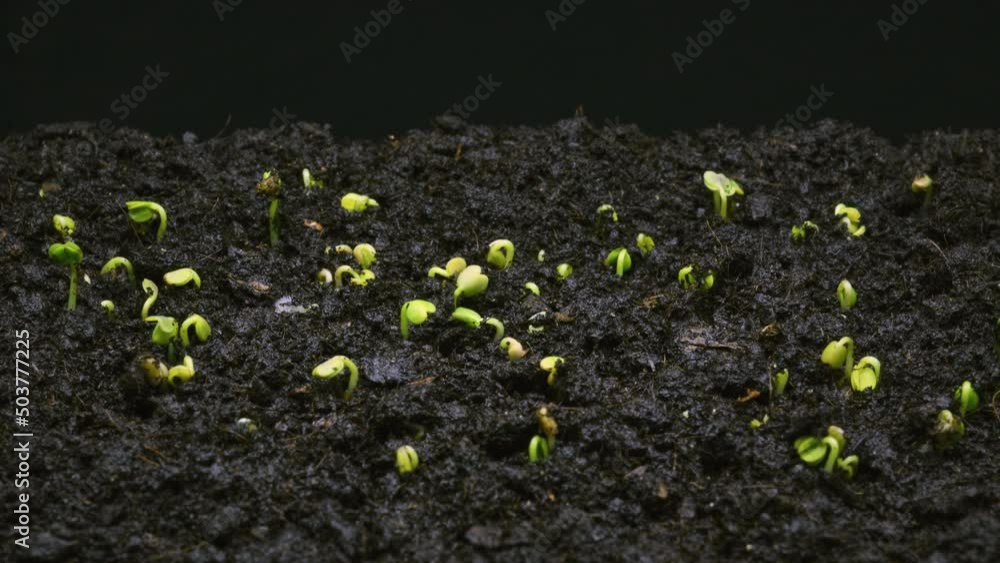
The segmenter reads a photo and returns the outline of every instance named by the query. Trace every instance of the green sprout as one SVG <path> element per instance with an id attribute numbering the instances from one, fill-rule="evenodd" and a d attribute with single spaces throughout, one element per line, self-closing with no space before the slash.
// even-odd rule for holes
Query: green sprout
<path id="1" fill-rule="evenodd" d="M 156 285 L 152 280 L 144 279 L 142 283 L 142 287 L 144 291 L 148 296 L 143 305 L 141 315 L 142 319 L 145 320 L 149 318 L 149 312 L 158 297 L 158 289 Z"/>
<path id="2" fill-rule="evenodd" d="M 949 410 L 942 410 L 938 413 L 937 422 L 932 432 L 936 447 L 943 449 L 953 446 L 961 439 L 965 432 L 965 425 L 962 419 L 956 416 Z"/>
<path id="3" fill-rule="evenodd" d="M 145 319 L 146 322 L 152 322 L 156 323 L 152 332 L 151 339 L 153 343 L 168 348 L 168 358 L 173 361 L 175 354 L 175 347 L 174 343 L 179 335 L 179 326 L 177 322 L 173 317 L 161 316 L 150 316 Z"/>
<path id="4" fill-rule="evenodd" d="M 369 281 L 375 278 L 374 272 L 365 268 L 359 273 L 351 267 L 347 265 L 342 265 L 335 270 L 334 277 L 335 286 L 338 290 L 343 287 L 343 278 L 344 274 L 350 275 L 351 279 L 350 283 L 360 286 L 366 286 Z"/>
<path id="5" fill-rule="evenodd" d="M 914 193 L 920 194 L 920 193 L 924 194 L 924 200 L 923 205 L 926 209 L 930 207 L 933 189 L 933 182 L 930 176 L 924 174 L 912 180 L 911 188 Z"/>
<path id="6" fill-rule="evenodd" d="M 505 337 L 500 341 L 499 346 L 501 349 L 507 353 L 508 360 L 512 362 L 522 358 L 527 354 L 520 342 L 510 337 Z"/>
<path id="7" fill-rule="evenodd" d="M 69 291 L 67 309 L 72 310 L 76 309 L 77 291 L 78 265 L 82 262 L 83 254 L 81 248 L 69 238 L 75 230 L 75 223 L 70 217 L 55 215 L 53 219 L 54 226 L 64 241 L 55 243 L 48 247 L 48 255 L 51 260 L 59 265 L 68 267 L 70 271 Z"/>
<path id="8" fill-rule="evenodd" d="M 167 215 L 165 209 L 160 205 L 154 202 L 148 201 L 128 201 L 126 205 L 129 217 L 132 222 L 145 228 L 153 220 L 154 216 L 159 216 L 159 224 L 156 237 L 157 242 L 161 241 L 165 234 L 167 227 Z"/>
<path id="9" fill-rule="evenodd" d="M 463 307 L 457 307 L 453 312 L 451 316 L 452 320 L 457 320 L 472 328 L 479 328 L 480 325 L 483 319 L 480 314 L 473 310 Z"/>
<path id="10" fill-rule="evenodd" d="M 493 318 L 488 318 L 483 322 L 490 326 L 494 327 L 494 340 L 501 340 L 504 338 L 505 330 L 504 324 L 499 319 Z"/>
<path id="11" fill-rule="evenodd" d="M 699 281 L 695 275 L 695 269 L 694 265 L 689 265 L 680 269 L 678 273 L 678 282 L 682 289 L 689 290 L 699 289 L 705 291 L 710 290 L 714 285 L 714 272 L 708 271 Z"/>
<path id="12" fill-rule="evenodd" d="M 333 281 L 333 274 L 328 268 L 322 268 L 316 275 L 316 280 L 322 285 L 330 285 Z"/>
<path id="13" fill-rule="evenodd" d="M 101 300 L 101 306 L 105 309 L 108 316 L 110 318 L 115 310 L 115 306 L 113 302 L 109 300 Z"/>
<path id="14" fill-rule="evenodd" d="M 826 459 L 824 470 L 828 473 L 832 473 L 835 468 L 844 472 L 846 478 L 851 479 L 855 473 L 859 460 L 855 454 L 844 458 L 840 457 L 846 443 L 843 431 L 838 426 L 830 426 L 825 437 L 821 439 L 815 436 L 805 436 L 797 439 L 794 445 L 801 459 L 811 466 L 817 465 Z"/>
<path id="15" fill-rule="evenodd" d="M 799 226 L 792 225 L 791 230 L 791 235 L 793 242 L 800 243 L 805 240 L 809 229 L 818 234 L 819 228 L 816 224 L 808 220 L 807 220 Z"/>
<path id="16" fill-rule="evenodd" d="M 765 414 L 762 419 L 752 419 L 749 424 L 750 428 L 757 429 L 767 424 L 770 419 L 768 414 Z"/>
<path id="17" fill-rule="evenodd" d="M 131 263 L 128 259 L 118 256 L 109 260 L 102 268 L 99 275 L 117 274 L 117 268 L 124 268 L 126 272 L 130 285 L 135 286 L 135 280 L 134 271 Z"/>
<path id="18" fill-rule="evenodd" d="M 959 403 L 959 411 L 962 418 L 965 418 L 968 414 L 977 410 L 979 403 L 979 398 L 978 394 L 973 387 L 970 381 L 965 380 L 954 392 L 954 397 Z"/>
<path id="19" fill-rule="evenodd" d="M 771 397 L 777 397 L 782 395 L 790 377 L 789 370 L 786 368 L 773 376 L 771 382 Z"/>
<path id="20" fill-rule="evenodd" d="M 745 195 L 740 186 L 734 181 L 721 174 L 710 171 L 706 171 L 703 176 L 704 184 L 712 193 L 715 210 L 723 220 L 727 221 L 731 219 L 732 211 L 729 203 L 729 199 L 737 195 Z"/>
<path id="21" fill-rule="evenodd" d="M 540 296 L 540 290 L 537 284 L 531 282 L 527 282 L 524 286 L 528 291 L 536 296 Z"/>
<path id="22" fill-rule="evenodd" d="M 554 418 L 548 412 L 547 407 L 540 407 L 536 413 L 541 434 L 533 437 L 529 444 L 529 460 L 534 463 L 547 459 L 555 446 L 555 437 L 558 432 L 558 426 Z"/>
<path id="23" fill-rule="evenodd" d="M 404 445 L 397 449 L 395 453 L 395 462 L 398 473 L 401 475 L 414 471 L 419 466 L 419 458 L 417 452 L 412 446 Z"/>
<path id="24" fill-rule="evenodd" d="M 357 244 L 352 251 L 353 256 L 362 269 L 367 270 L 376 262 L 376 249 L 370 244 Z"/>
<path id="25" fill-rule="evenodd" d="M 540 326 L 530 325 L 529 323 L 528 329 L 528 333 L 531 334 L 539 333 L 544 332 L 545 328 L 544 326 Z"/>
<path id="26" fill-rule="evenodd" d="M 549 356 L 542 359 L 539 363 L 540 369 L 548 373 L 547 380 L 548 385 L 553 386 L 555 385 L 558 368 L 565 363 L 565 359 L 557 356 Z"/>
<path id="27" fill-rule="evenodd" d="M 566 263 L 562 263 L 557 266 L 556 269 L 557 276 L 560 281 L 564 281 L 570 277 L 573 272 L 573 268 L 570 264 Z"/>
<path id="28" fill-rule="evenodd" d="M 460 297 L 473 297 L 481 294 L 485 292 L 488 286 L 489 280 L 487 276 L 483 274 L 480 266 L 473 265 L 466 268 L 458 275 L 456 282 L 456 289 L 454 293 L 454 301 L 453 306 L 456 307 Z"/>
<path id="29" fill-rule="evenodd" d="M 504 239 L 498 239 L 489 244 L 486 260 L 489 265 L 499 270 L 506 270 L 511 264 L 514 258 L 515 249 L 513 244 L 510 240 Z"/>
<path id="30" fill-rule="evenodd" d="M 193 360 L 190 356 L 185 355 L 182 364 L 169 369 L 166 380 L 171 386 L 175 386 L 186 383 L 188 381 L 196 374 L 195 370 Z"/>
<path id="31" fill-rule="evenodd" d="M 631 257 L 627 249 L 622 246 L 611 251 L 604 260 L 605 267 L 607 267 L 614 263 L 616 275 L 619 277 L 623 277 L 623 275 L 631 269 L 632 263 Z"/>
<path id="32" fill-rule="evenodd" d="M 150 384 L 159 386 L 166 383 L 169 371 L 166 365 L 151 355 L 146 355 L 138 358 L 138 367 L 146 376 L 147 380 Z"/>
<path id="33" fill-rule="evenodd" d="M 252 439 L 259 429 L 258 425 L 250 418 L 243 417 L 236 420 L 234 427 L 235 433 L 239 436 L 245 439 Z"/>
<path id="34" fill-rule="evenodd" d="M 842 216 L 841 222 L 852 236 L 859 237 L 865 233 L 866 228 L 860 224 L 861 213 L 857 208 L 849 207 L 842 203 L 838 203 L 835 208 L 835 215 L 839 217 Z"/>
<path id="35" fill-rule="evenodd" d="M 350 359 L 345 356 L 339 355 L 333 357 L 317 366 L 312 370 L 312 377 L 323 380 L 330 380 L 341 374 L 345 368 L 348 370 L 349 376 L 345 389 L 342 394 L 342 397 L 345 401 L 350 399 L 358 383 L 359 373 L 356 364 Z"/>
<path id="36" fill-rule="evenodd" d="M 855 365 L 851 372 L 850 380 L 852 388 L 856 391 L 860 392 L 869 389 L 875 389 L 880 379 L 880 362 L 875 357 L 869 356 L 865 356 Z"/>
<path id="37" fill-rule="evenodd" d="M 163 280 L 166 285 L 174 287 L 181 287 L 193 282 L 196 288 L 201 288 L 201 281 L 196 271 L 190 268 L 182 268 L 167 273 L 163 276 Z"/>
<path id="38" fill-rule="evenodd" d="M 537 255 L 536 258 L 538 262 L 544 262 L 545 258 L 545 251 L 546 250 L 543 249 L 539 250 Z"/>
<path id="39" fill-rule="evenodd" d="M 454 257 L 447 262 L 444 268 L 433 266 L 428 273 L 428 278 L 441 277 L 447 279 L 451 279 L 466 269 L 467 265 L 466 261 L 460 257 Z"/>
<path id="40" fill-rule="evenodd" d="M 272 246 L 277 245 L 279 236 L 277 214 L 281 192 L 282 181 L 278 175 L 269 170 L 263 173 L 261 181 L 256 184 L 257 193 L 265 196 L 270 199 L 269 210 L 268 214 L 269 220 L 269 224 L 270 242 Z"/>
<path id="41" fill-rule="evenodd" d="M 612 222 L 618 222 L 618 215 L 616 211 L 612 205 L 608 204 L 601 204 L 597 209 L 597 213 L 599 217 L 606 215 L 610 215 Z"/>
<path id="42" fill-rule="evenodd" d="M 352 192 L 343 196 L 341 200 L 341 207 L 349 212 L 355 213 L 359 213 L 363 212 L 370 207 L 378 207 L 379 205 L 377 201 L 365 195 L 358 194 Z"/>
<path id="43" fill-rule="evenodd" d="M 837 297 L 843 311 L 851 310 L 857 301 L 857 294 L 852 285 L 847 279 L 843 279 L 839 284 L 836 291 Z"/>
<path id="44" fill-rule="evenodd" d="M 843 381 L 850 378 L 853 365 L 854 341 L 849 337 L 845 336 L 838 341 L 831 341 L 824 349 L 821 355 L 821 361 L 832 369 L 843 369 L 844 373 Z"/>
<path id="45" fill-rule="evenodd" d="M 315 179 L 312 175 L 308 168 L 303 168 L 302 172 L 302 176 L 303 184 L 306 189 L 319 188 L 325 187 L 323 181 Z"/>
<path id="46" fill-rule="evenodd" d="M 211 327 L 205 318 L 197 314 L 192 314 L 185 319 L 181 325 L 179 331 L 180 337 L 185 349 L 191 345 L 189 334 L 190 328 L 194 328 L 196 337 L 199 342 L 203 343 L 207 341 L 211 334 Z"/>
<path id="47" fill-rule="evenodd" d="M 639 233 L 636 238 L 636 246 L 644 256 L 649 254 L 655 248 L 655 242 L 652 237 L 644 233 Z"/>
<path id="48" fill-rule="evenodd" d="M 400 330 L 404 340 L 408 339 L 409 329 L 409 325 L 419 325 L 424 323 L 429 315 L 436 312 L 436 308 L 434 304 L 428 301 L 422 300 L 412 300 L 407 302 L 402 306 L 400 314 Z"/>

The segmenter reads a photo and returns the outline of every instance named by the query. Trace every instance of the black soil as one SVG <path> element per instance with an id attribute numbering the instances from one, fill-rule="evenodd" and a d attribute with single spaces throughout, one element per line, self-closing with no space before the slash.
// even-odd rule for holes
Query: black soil
<path id="1" fill-rule="evenodd" d="M 328 128 L 301 123 L 282 132 L 244 131 L 212 140 L 156 138 L 128 129 L 103 138 L 85 126 L 52 126 L 9 137 L 0 146 L 0 260 L 9 373 L 13 373 L 14 330 L 31 334 L 31 556 L 50 561 L 522 561 L 703 560 L 984 561 L 1000 558 L 1000 426 L 990 399 L 1000 385 L 991 333 L 1000 309 L 1000 134 L 930 132 L 898 147 L 865 130 L 826 121 L 811 129 L 742 133 L 722 128 L 656 140 L 631 127 L 609 132 L 578 118 L 546 128 L 493 129 L 448 122 L 383 143 L 335 139 Z M 144 294 L 97 272 L 115 254 L 131 259 L 138 275 L 162 286 L 154 314 L 206 316 L 214 330 L 209 342 L 189 349 L 199 373 L 178 391 L 154 389 L 135 375 L 134 359 L 149 351 L 166 360 L 139 315 Z M 492 327 L 471 330 L 449 321 L 452 288 L 427 278 L 427 269 L 457 255 L 484 266 L 486 245 L 497 238 L 511 238 L 518 248 L 511 268 L 490 274 L 490 290 L 465 304 L 506 323 L 508 332 L 531 350 L 524 360 L 510 364 L 492 340 Z M 847 335 L 883 365 L 878 389 L 861 394 L 840 388 L 818 357 L 826 342 Z M 791 443 L 800 435 L 823 433 L 828 425 L 840 425 L 861 464 L 853 481 L 802 464 Z M 71 215 L 85 256 L 78 309 L 66 312 L 67 272 L 47 259 L 53 213 Z M 316 271 L 351 261 L 324 248 L 363 242 L 377 247 L 376 281 L 338 291 L 314 283 Z M 936 451 L 929 435 L 939 409 L 955 407 L 951 391 L 968 378 L 983 398 L 957 447 Z M 310 377 L 312 367 L 339 353 L 356 360 L 363 376 L 349 402 Z M 739 181 L 746 192 L 730 224 L 716 217 L 701 175 L 715 169 Z M 130 225 L 123 205 L 129 199 L 154 199 L 169 210 L 169 226 L 162 244 Z M 263 170 L 274 168 L 284 180 L 280 245 L 268 246 L 267 203 L 253 189 Z M 545 463 L 529 463 L 527 443 L 538 432 L 535 411 L 546 403 L 560 426 L 556 449 Z M 397 328 L 400 305 L 414 297 L 432 300 L 439 311 L 404 343 Z M 682 292 L 675 276 L 688 263 L 717 272 L 711 292 Z M 839 228 L 832 210 L 840 201 L 860 208 L 867 233 L 854 239 Z M 162 287 L 163 273 L 187 265 L 200 273 L 202 289 Z M 606 253 L 629 245 L 635 266 L 622 280 L 601 265 Z M 349 216 L 338 204 L 349 190 L 375 197 L 380 208 Z M 421 455 L 418 471 L 399 477 L 393 451 L 408 442 Z M 929 210 L 909 188 L 913 177 L 924 172 L 934 177 L 936 192 Z M 834 290 L 844 277 L 860 292 L 857 307 L 844 315 Z M 537 362 L 549 354 L 568 359 L 551 389 Z M 821 231 L 802 245 L 792 244 L 789 227 L 810 218 Z M 768 377 L 784 367 L 792 374 L 785 395 L 769 399 Z M 633 246 L 639 231 L 654 236 L 657 248 L 645 258 Z M 241 416 L 256 420 L 260 430 L 248 440 L 233 425 Z M 617 208 L 619 222 L 598 221 L 595 209 L 605 202 Z M 326 184 L 310 193 L 301 186 L 303 166 Z M 277 315 L 275 303 L 285 297 L 308 312 Z M 575 266 L 571 279 L 559 283 L 553 269 L 563 261 Z M 16 491 L 8 484 L 3 501 L 9 517 Z M 541 298 L 525 295 L 528 280 L 541 286 Z M 769 413 L 771 421 L 755 431 L 749 421 Z M 106 298 L 118 306 L 109 319 L 99 303 Z M 3 409 L 14 408 L 10 374 Z"/>

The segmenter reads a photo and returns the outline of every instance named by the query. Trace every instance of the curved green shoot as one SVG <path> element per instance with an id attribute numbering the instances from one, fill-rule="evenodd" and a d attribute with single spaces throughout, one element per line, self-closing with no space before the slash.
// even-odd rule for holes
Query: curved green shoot
<path id="1" fill-rule="evenodd" d="M 75 310 L 77 298 L 77 288 L 78 266 L 82 261 L 83 255 L 82 251 L 78 245 L 72 241 L 65 241 L 67 242 L 54 243 L 48 247 L 48 255 L 51 260 L 59 265 L 68 267 L 70 272 L 69 290 L 67 308 L 69 310 Z"/>
<path id="2" fill-rule="evenodd" d="M 155 241 L 160 242 L 163 238 L 167 228 L 167 215 L 165 209 L 157 203 L 149 201 L 128 201 L 126 205 L 130 220 L 139 225 L 144 225 L 152 221 L 155 215 L 159 217 L 159 224 Z"/>
<path id="3" fill-rule="evenodd" d="M 837 297 L 843 311 L 851 310 L 857 301 L 857 294 L 849 280 L 843 279 L 839 284 L 836 291 Z"/>
<path id="4" fill-rule="evenodd" d="M 408 339 L 410 325 L 418 325 L 422 324 L 427 320 L 428 316 L 436 312 L 436 308 L 434 304 L 428 301 L 422 300 L 412 300 L 407 302 L 402 306 L 400 314 L 400 331 L 404 340 Z"/>
<path id="5" fill-rule="evenodd" d="M 869 389 L 875 389 L 879 383 L 880 377 L 880 362 L 875 357 L 869 356 L 865 356 L 854 366 L 851 372 L 850 379 L 851 385 L 854 390 L 860 392 Z"/>
<path id="6" fill-rule="evenodd" d="M 353 394 L 358 382 L 359 376 L 359 372 L 355 363 L 350 359 L 345 356 L 339 355 L 333 357 L 314 368 L 312 372 L 312 377 L 323 380 L 329 380 L 338 376 L 346 369 L 348 370 L 349 378 L 342 396 L 343 400 L 349 400 Z"/>
<path id="7" fill-rule="evenodd" d="M 495 331 L 494 336 L 494 340 L 498 341 L 504 339 L 505 329 L 504 324 L 499 319 L 493 318 L 488 318 L 483 322 L 486 324 L 493 327 Z"/>
<path id="8" fill-rule="evenodd" d="M 190 356 L 185 356 L 181 365 L 172 367 L 168 372 L 167 381 L 171 386 L 175 386 L 186 383 L 188 381 L 196 374 L 195 370 L 193 360 Z"/>
<path id="9" fill-rule="evenodd" d="M 124 268 L 126 272 L 130 285 L 135 286 L 135 280 L 134 271 L 131 263 L 127 258 L 116 256 L 106 262 L 100 271 L 100 275 L 116 274 L 117 268 Z"/>
<path id="10" fill-rule="evenodd" d="M 842 203 L 838 203 L 835 208 L 835 216 L 842 217 L 841 222 L 852 236 L 859 237 L 865 233 L 866 228 L 860 224 L 861 213 L 857 208 L 849 207 Z"/>
<path id="11" fill-rule="evenodd" d="M 352 253 L 355 259 L 362 269 L 368 270 L 376 261 L 376 249 L 370 244 L 365 243 L 356 245 L 353 250 Z"/>
<path id="12" fill-rule="evenodd" d="M 970 381 L 965 380 L 954 392 L 954 397 L 959 403 L 959 407 L 960 415 L 964 418 L 970 413 L 978 409 L 979 402 L 979 398 L 978 394 L 973 387 Z"/>
<path id="13" fill-rule="evenodd" d="M 564 281 L 570 277 L 573 272 L 573 268 L 570 264 L 566 263 L 560 263 L 556 268 L 557 277 L 559 281 Z"/>
<path id="14" fill-rule="evenodd" d="M 655 248 L 655 242 L 652 237 L 644 233 L 639 233 L 636 238 L 636 246 L 644 256 L 649 254 Z"/>
<path id="15" fill-rule="evenodd" d="M 540 296 L 540 290 L 538 285 L 532 282 L 527 282 L 524 286 L 529 292 L 536 296 Z"/>
<path id="16" fill-rule="evenodd" d="M 489 280 L 488 276 L 484 275 L 480 266 L 473 265 L 466 268 L 458 275 L 456 282 L 456 289 L 454 293 L 454 299 L 453 306 L 456 307 L 460 297 L 473 297 L 484 293 L 488 287 Z"/>
<path id="17" fill-rule="evenodd" d="M 631 257 L 627 249 L 622 246 L 611 251 L 604 260 L 605 268 L 615 263 L 615 272 L 618 277 L 623 277 L 623 275 L 631 269 L 632 263 Z"/>
<path id="18" fill-rule="evenodd" d="M 207 341 L 211 334 L 211 327 L 205 318 L 197 314 L 192 314 L 186 318 L 180 327 L 180 337 L 185 348 L 191 346 L 189 332 L 192 327 L 195 329 L 195 335 L 198 341 L 202 343 Z"/>
<path id="19" fill-rule="evenodd" d="M 554 386 L 556 382 L 556 375 L 559 367 L 561 367 L 565 362 L 564 358 L 556 356 L 549 356 L 542 359 L 539 363 L 539 367 L 544 371 L 548 373 L 547 380 L 548 385 Z"/>
<path id="20" fill-rule="evenodd" d="M 843 369 L 844 373 L 844 379 L 850 378 L 853 366 L 854 343 L 852 338 L 846 336 L 838 341 L 831 341 L 824 349 L 821 355 L 821 362 L 834 369 Z"/>
<path id="21" fill-rule="evenodd" d="M 483 320 L 480 314 L 473 310 L 463 307 L 457 307 L 453 312 L 451 316 L 452 320 L 457 320 L 472 328 L 478 328 Z"/>
<path id="22" fill-rule="evenodd" d="M 704 184 L 713 193 L 713 201 L 716 213 L 724 220 L 728 221 L 731 217 L 732 211 L 729 199 L 737 195 L 745 195 L 740 186 L 734 181 L 721 174 L 711 171 L 706 171 L 703 175 Z"/>
<path id="23" fill-rule="evenodd" d="M 499 345 L 500 349 L 507 353 L 508 360 L 512 362 L 523 358 L 527 353 L 520 342 L 510 337 L 501 338 Z"/>
<path id="24" fill-rule="evenodd" d="M 193 282 L 196 288 L 201 288 L 201 281 L 196 271 L 190 268 L 182 268 L 164 274 L 163 280 L 166 285 L 173 287 L 182 287 Z"/>
<path id="25" fill-rule="evenodd" d="M 612 219 L 612 222 L 618 222 L 618 215 L 616 211 L 612 205 L 608 204 L 601 204 L 597 209 L 597 213 L 599 217 L 608 216 Z"/>
<path id="26" fill-rule="evenodd" d="M 500 270 L 506 270 L 511 264 L 514 258 L 515 249 L 513 244 L 510 240 L 504 239 L 498 239 L 489 244 L 486 260 L 489 265 Z"/>
<path id="27" fill-rule="evenodd" d="M 395 462 L 398 473 L 401 475 L 414 471 L 419 466 L 419 458 L 417 452 L 412 446 L 404 445 L 396 450 L 395 455 L 396 462 Z"/>
<path id="28" fill-rule="evenodd" d="M 379 205 L 377 201 L 365 195 L 358 194 L 352 192 L 343 196 L 341 200 L 341 207 L 347 211 L 353 213 L 360 213 L 371 207 L 378 207 Z"/>

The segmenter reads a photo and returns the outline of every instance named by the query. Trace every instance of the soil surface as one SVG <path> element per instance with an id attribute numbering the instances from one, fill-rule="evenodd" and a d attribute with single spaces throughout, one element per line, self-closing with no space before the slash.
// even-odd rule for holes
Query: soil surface
<path id="1" fill-rule="evenodd" d="M 928 132 L 899 147 L 852 125 L 824 121 L 809 129 L 745 133 L 721 128 L 657 139 L 633 127 L 605 130 L 580 117 L 545 128 L 487 128 L 441 119 L 431 130 L 407 132 L 390 141 L 343 141 L 322 125 L 296 124 L 279 133 L 246 130 L 213 140 L 158 138 L 123 128 L 106 137 L 84 124 L 45 126 L 0 143 L 0 271 L 8 363 L 14 364 L 14 330 L 30 330 L 31 557 L 51 561 L 619 561 L 709 560 L 984 561 L 1000 559 L 1000 426 L 991 399 L 1000 386 L 992 329 L 1000 310 L 1000 134 Z M 156 389 L 137 374 L 136 359 L 150 353 L 167 362 L 139 313 L 146 295 L 124 279 L 98 275 L 104 262 L 117 254 L 131 259 L 138 279 L 149 278 L 161 287 L 152 314 L 209 319 L 212 338 L 188 349 L 198 374 L 178 390 Z M 484 266 L 487 243 L 501 237 L 516 243 L 515 262 L 505 271 L 489 270 L 489 290 L 462 303 L 502 322 L 530 352 L 521 362 L 508 362 L 486 325 L 475 331 L 450 320 L 453 285 L 428 278 L 427 270 L 457 255 Z M 826 342 L 847 335 L 882 363 L 882 379 L 875 392 L 853 393 L 818 358 Z M 824 433 L 829 424 L 841 426 L 860 465 L 852 481 L 803 464 L 792 445 L 798 436 Z M 66 311 L 68 271 L 47 258 L 56 212 L 74 217 L 83 259 L 78 308 Z M 966 378 L 980 391 L 981 409 L 967 417 L 966 436 L 951 450 L 934 449 L 930 433 L 940 408 L 956 409 L 951 393 Z M 324 252 L 327 247 L 368 242 L 377 248 L 376 279 L 364 287 L 321 287 L 315 273 L 353 262 L 349 255 Z M 312 379 L 313 366 L 342 353 L 357 362 L 362 378 L 352 400 L 341 401 L 335 384 Z M 746 192 L 728 224 L 716 216 L 701 173 L 714 169 L 738 181 Z M 163 242 L 129 224 L 125 201 L 156 200 L 169 212 Z M 268 168 L 284 179 L 278 246 L 268 245 L 267 203 L 254 186 Z M 535 411 L 545 404 L 559 425 L 556 447 L 546 462 L 530 464 L 527 443 L 539 432 Z M 439 311 L 401 340 L 399 306 L 415 297 L 434 301 Z M 676 272 L 689 263 L 715 272 L 715 286 L 707 292 L 681 290 Z M 840 201 L 861 209 L 866 235 L 853 239 L 840 228 L 832 210 Z M 182 266 L 197 269 L 202 287 L 165 288 L 162 274 Z M 621 280 L 601 262 L 616 247 L 629 246 L 634 266 Z M 394 470 L 394 449 L 406 443 L 419 452 L 420 468 L 402 477 Z M 381 206 L 356 215 L 341 210 L 340 197 L 349 191 L 372 196 Z M 844 277 L 858 290 L 857 307 L 842 314 L 834 290 Z M 912 178 L 926 171 L 935 181 L 931 208 L 909 189 Z M 537 363 L 548 354 L 567 358 L 552 388 Z M 792 244 L 789 227 L 810 219 L 821 229 L 802 244 Z M 784 396 L 769 397 L 769 377 L 784 367 L 792 374 Z M 644 257 L 634 247 L 639 231 L 654 237 L 656 248 Z M 299 174 L 306 166 L 326 187 L 306 191 Z M 599 219 L 595 209 L 608 202 L 618 211 L 618 223 Z M 246 416 L 260 427 L 249 439 L 234 423 Z M 13 367 L 4 386 L 5 410 L 13 403 Z M 561 283 L 554 267 L 570 262 L 575 272 Z M 16 490 L 9 484 L 3 489 L 8 521 Z M 109 319 L 100 303 L 107 298 L 117 305 Z M 770 422 L 754 430 L 749 421 L 767 414 Z M 522 288 L 530 280 L 540 286 L 540 298 Z M 277 301 L 305 312 L 277 312 Z"/>

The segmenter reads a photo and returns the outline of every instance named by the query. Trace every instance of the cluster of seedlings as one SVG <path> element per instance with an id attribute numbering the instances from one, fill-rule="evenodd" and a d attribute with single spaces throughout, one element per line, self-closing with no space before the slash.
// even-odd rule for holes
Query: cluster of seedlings
<path id="1" fill-rule="evenodd" d="M 524 359 L 530 352 L 516 337 L 507 334 L 502 319 L 484 316 L 467 305 L 490 288 L 490 275 L 499 276 L 510 269 L 516 253 L 513 241 L 499 238 L 488 245 L 484 261 L 493 274 L 457 255 L 441 266 L 431 265 L 427 277 L 440 281 L 443 288 L 453 283 L 451 319 L 475 330 L 486 324 L 494 329 L 494 342 L 510 363 Z M 140 359 L 139 364 L 151 384 L 168 390 L 191 380 L 196 374 L 194 360 L 188 353 L 194 344 L 207 342 L 212 330 L 206 318 L 192 312 L 181 323 L 171 316 L 150 314 L 160 292 L 155 282 L 143 278 L 141 288 L 147 296 L 140 317 L 152 326 L 151 342 L 165 349 L 166 363 L 151 354 Z M 822 363 L 841 372 L 836 383 L 857 392 L 874 391 L 880 383 L 881 362 L 871 355 L 854 362 L 854 339 L 848 336 L 830 342 L 819 355 Z M 837 471 L 850 479 L 860 463 L 857 455 L 843 456 L 847 444 L 842 428 L 831 425 L 823 436 L 801 436 L 793 445 L 801 459 L 809 465 L 821 465 L 828 474 Z M 375 279 L 376 249 L 371 243 L 326 247 L 325 255 L 352 257 L 354 264 L 341 264 L 332 271 L 324 267 L 315 276 L 320 285 L 344 289 L 346 275 L 350 285 L 364 286 Z M 942 409 L 932 432 L 936 446 L 951 447 L 965 434 L 965 418 L 978 408 L 979 397 L 969 380 L 954 391 L 958 414 Z M 75 309 L 78 271 L 84 253 L 72 238 L 76 225 L 70 217 L 55 215 L 52 222 L 59 239 L 47 249 L 52 262 L 70 269 L 68 310 Z M 335 386 L 342 400 L 349 401 L 357 389 L 360 375 L 358 365 L 346 356 L 336 355 L 314 367 L 311 374 L 315 380 Z M 738 183 L 720 173 L 706 170 L 702 178 L 711 195 L 715 211 L 723 221 L 731 221 L 738 200 L 745 193 Z M 152 201 L 131 201 L 126 203 L 129 220 L 138 233 L 144 233 L 157 223 L 156 242 L 162 242 L 167 228 L 166 209 Z M 553 454 L 558 426 L 548 407 L 540 407 L 535 414 L 540 431 L 528 443 L 528 460 L 542 462 Z M 276 173 L 267 170 L 256 185 L 256 192 L 268 198 L 269 240 L 272 246 L 279 242 L 278 213 L 282 182 Z M 399 330 L 403 340 L 408 340 L 412 329 L 425 323 L 439 308 L 431 299 L 410 299 L 401 305 Z M 678 286 L 683 290 L 710 292 L 716 281 L 714 272 L 691 263 L 677 271 Z M 861 237 L 866 230 L 859 210 L 839 202 L 833 214 L 851 237 Z M 633 255 L 623 246 L 610 250 L 602 264 L 621 279 L 633 269 Z M 131 261 L 117 255 L 105 262 L 100 275 L 117 277 L 124 270 L 129 286 L 136 289 L 136 278 Z M 555 386 L 568 360 L 562 356 L 546 355 L 537 362 L 548 386 Z M 201 286 L 201 279 L 194 269 L 185 267 L 164 274 L 163 283 L 169 287 Z M 350 192 L 341 198 L 341 206 L 347 213 L 362 213 L 379 205 L 372 197 Z M 418 452 L 408 444 L 395 450 L 395 465 L 400 474 L 413 472 L 419 465 Z M 837 286 L 836 295 L 845 316 L 857 304 L 858 295 L 851 283 L 845 279 Z M 808 220 L 790 229 L 793 242 L 802 243 L 819 233 L 819 226 Z M 782 395 L 791 375 L 786 368 L 770 378 L 770 401 Z M 601 204 L 596 211 L 598 227 L 619 221 L 619 214 L 611 204 Z M 913 181 L 911 190 L 924 196 L 925 205 L 930 204 L 932 180 L 924 174 Z M 644 257 L 656 248 L 652 236 L 638 232 L 634 248 Z M 252 436 L 258 425 L 243 417 L 235 423 L 239 435 Z M 557 282 L 565 282 L 573 273 L 573 266 L 564 262 L 554 268 Z M 308 169 L 301 170 L 305 189 L 324 188 L 323 182 L 314 178 Z M 522 284 L 529 294 L 541 297 L 541 288 L 530 280 Z M 770 412 L 762 420 L 752 419 L 750 426 L 758 429 L 770 421 Z M 1000 322 L 998 318 L 995 338 L 996 352 L 1000 359 Z M 101 303 L 110 317 L 116 308 L 110 300 Z M 544 328 L 528 325 L 528 335 Z M 545 261 L 545 250 L 538 251 L 537 261 Z"/>

